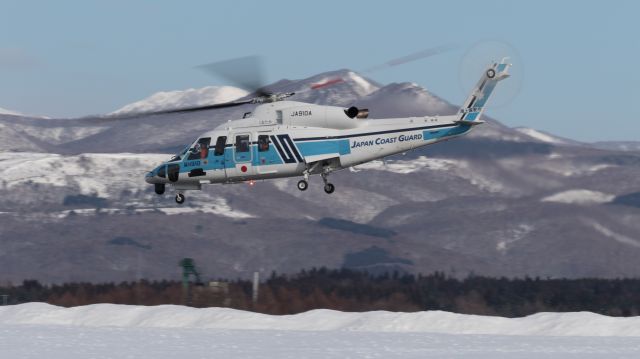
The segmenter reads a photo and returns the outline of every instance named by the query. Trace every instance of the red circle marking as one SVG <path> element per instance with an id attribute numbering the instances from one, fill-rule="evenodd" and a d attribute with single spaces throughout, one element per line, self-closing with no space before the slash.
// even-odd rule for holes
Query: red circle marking
<path id="1" fill-rule="evenodd" d="M 243 165 L 241 168 L 242 173 L 243 172 L 246 172 L 247 171 L 247 167 Z"/>

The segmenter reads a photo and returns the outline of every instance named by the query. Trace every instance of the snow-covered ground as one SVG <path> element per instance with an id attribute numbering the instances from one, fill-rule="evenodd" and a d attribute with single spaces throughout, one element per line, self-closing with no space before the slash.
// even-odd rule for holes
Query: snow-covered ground
<path id="1" fill-rule="evenodd" d="M 317 310 L 290 316 L 272 316 L 221 308 L 196 309 L 177 306 L 142 307 L 103 304 L 66 309 L 39 303 L 31 303 L 15 306 L 0 307 L 0 352 L 3 358 L 174 358 L 178 356 L 196 358 L 440 358 L 444 357 L 505 358 L 573 357 L 578 358 L 636 358 L 640 356 L 640 318 L 614 318 L 588 313 L 542 313 L 523 318 L 512 319 L 466 315 L 441 312 L 397 313 L 385 312 L 346 313 L 326 310 Z"/>
<path id="2" fill-rule="evenodd" d="M 572 203 L 583 204 L 598 204 L 611 202 L 616 196 L 596 191 L 592 191 L 584 189 L 573 189 L 548 196 L 542 199 L 542 202 Z"/>
<path id="3" fill-rule="evenodd" d="M 4 186 L 11 187 L 28 181 L 41 184 L 61 187 L 73 184 L 77 185 L 81 194 L 88 194 L 95 193 L 100 196 L 108 196 L 107 187 L 121 184 L 123 188 L 129 188 L 133 186 L 141 188 L 145 187 L 144 174 L 171 156 L 167 154 L 132 154 L 128 153 L 116 154 L 85 154 L 77 156 L 66 156 L 49 153 L 3 152 L 0 156 L 0 162 L 3 166 L 0 170 Z"/>
<path id="4" fill-rule="evenodd" d="M 385 161 L 379 160 L 375 160 L 361 164 L 356 167 L 356 170 L 376 170 L 387 171 L 400 174 L 407 174 L 417 172 L 421 170 L 448 170 L 454 166 L 463 167 L 467 165 L 462 161 L 458 161 L 451 159 L 428 158 L 424 156 L 419 156 L 418 158 L 406 161 L 400 160 L 391 160 Z"/>
<path id="5" fill-rule="evenodd" d="M 547 202 L 567 203 L 586 204 L 598 204 L 607 203 L 613 200 L 616 196 L 600 192 L 583 189 L 575 189 L 558 193 L 545 197 L 540 201 Z"/>

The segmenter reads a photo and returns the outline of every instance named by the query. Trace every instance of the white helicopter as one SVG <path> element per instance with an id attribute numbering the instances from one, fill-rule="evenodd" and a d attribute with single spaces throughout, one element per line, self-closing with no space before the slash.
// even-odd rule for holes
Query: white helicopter
<path id="1" fill-rule="evenodd" d="M 508 72 L 510 65 L 505 58 L 489 65 L 459 112 L 454 115 L 380 119 L 368 120 L 368 110 L 354 107 L 346 108 L 320 105 L 284 100 L 295 93 L 267 94 L 251 99 L 207 106 L 166 111 L 162 113 L 189 112 L 249 104 L 259 104 L 252 113 L 245 114 L 245 118 L 227 122 L 200 136 L 189 146 L 168 161 L 161 164 L 145 175 L 145 182 L 155 185 L 155 192 L 160 195 L 164 194 L 166 185 L 171 185 L 176 191 L 175 200 L 179 205 L 185 202 L 185 190 L 200 190 L 203 184 L 225 184 L 286 177 L 303 177 L 296 185 L 302 192 L 308 189 L 310 176 L 319 174 L 324 182 L 324 191 L 329 194 L 334 192 L 335 187 L 327 178 L 333 172 L 466 134 L 476 125 L 484 123 L 480 118 L 484 108 L 497 83 L 509 76 Z"/>

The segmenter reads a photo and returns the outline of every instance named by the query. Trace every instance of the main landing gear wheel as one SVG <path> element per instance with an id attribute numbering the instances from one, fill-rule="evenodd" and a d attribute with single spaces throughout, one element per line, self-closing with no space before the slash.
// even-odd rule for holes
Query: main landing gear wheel
<path id="1" fill-rule="evenodd" d="M 297 188 L 301 191 L 303 191 L 307 190 L 308 186 L 308 182 L 305 180 L 300 180 L 297 184 Z"/>
<path id="2" fill-rule="evenodd" d="M 183 204 L 185 200 L 185 196 L 183 194 L 179 193 L 177 195 L 176 193 L 175 199 L 176 203 L 181 204 Z"/>
<path id="3" fill-rule="evenodd" d="M 324 187 L 324 191 L 328 194 L 330 194 L 334 192 L 335 188 L 335 186 L 331 183 L 326 183 Z"/>

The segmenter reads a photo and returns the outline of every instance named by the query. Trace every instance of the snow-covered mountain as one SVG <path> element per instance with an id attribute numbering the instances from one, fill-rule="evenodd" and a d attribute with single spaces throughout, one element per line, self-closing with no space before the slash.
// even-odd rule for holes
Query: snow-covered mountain
<path id="1" fill-rule="evenodd" d="M 110 113 L 110 115 L 116 115 L 128 113 L 140 113 L 195 106 L 201 106 L 232 101 L 248 95 L 248 92 L 239 88 L 228 86 L 210 86 L 197 89 L 192 88 L 186 90 L 159 92 L 139 101 L 126 105 L 119 109 Z"/>
<path id="2" fill-rule="evenodd" d="M 332 71 L 320 74 L 299 80 L 282 80 L 266 87 L 268 91 L 277 92 L 295 92 L 295 96 L 290 100 L 321 104 L 340 106 L 351 106 L 359 99 L 367 96 L 379 89 L 382 86 L 374 81 L 352 71 L 347 69 Z"/>
<path id="3" fill-rule="evenodd" d="M 521 127 L 516 127 L 513 129 L 527 136 L 536 141 L 558 145 L 581 145 L 579 142 L 550 134 L 543 131 L 531 128 Z"/>
<path id="4" fill-rule="evenodd" d="M 40 115 L 26 114 L 17 111 L 5 109 L 6 108 L 0 108 L 0 116 L 2 115 L 6 115 L 20 117 L 27 117 L 37 119 L 49 119 L 50 117 Z"/>
<path id="5" fill-rule="evenodd" d="M 640 152 L 640 141 L 599 141 L 601 142 L 596 142 L 592 144 L 595 147 L 604 149 L 624 151 L 636 151 Z"/>
<path id="6" fill-rule="evenodd" d="M 371 116 L 374 118 L 382 118 L 433 115 L 441 115 L 455 113 L 457 107 L 452 105 L 427 91 L 427 90 L 414 83 L 392 83 L 376 90 L 356 102 L 356 106 L 364 108 L 375 108 L 379 109 Z"/>
<path id="7" fill-rule="evenodd" d="M 315 266 L 339 267 L 352 265 L 351 256 L 362 256 L 357 268 L 372 270 L 394 269 L 427 273 L 438 269 L 457 276 L 476 274 L 518 276 L 590 276 L 619 277 L 640 275 L 637 259 L 640 255 L 638 183 L 628 179 L 640 177 L 640 153 L 600 149 L 536 132 L 512 129 L 492 119 L 466 136 L 382 161 L 377 161 L 331 175 L 337 192 L 328 198 L 315 178 L 307 192 L 295 190 L 296 179 L 265 181 L 254 185 L 210 186 L 200 193 L 187 193 L 187 204 L 178 208 L 169 194 L 159 197 L 143 180 L 144 173 L 205 131 L 254 109 L 255 104 L 237 107 L 203 112 L 118 119 L 101 117 L 45 121 L 22 117 L 0 118 L 0 196 L 0 239 L 0 260 L 9 269 L 0 274 L 0 280 L 34 278 L 46 281 L 81 280 L 125 280 L 135 278 L 174 278 L 177 259 L 193 256 L 207 271 L 223 277 L 249 276 L 255 270 L 291 272 Z M 411 83 L 381 85 L 346 69 L 297 80 L 283 80 L 268 86 L 268 91 L 296 92 L 295 100 L 342 106 L 369 107 L 371 118 L 455 113 L 458 107 Z M 134 111 L 186 105 L 180 101 L 169 104 L 147 104 Z M 112 245 L 113 238 L 126 237 L 143 246 Z M 369 255 L 371 248 L 381 251 L 385 255 Z M 316 86 L 334 80 L 333 86 Z"/>
<path id="8" fill-rule="evenodd" d="M 8 115 L 19 116 L 23 116 L 25 115 L 19 112 L 6 109 L 0 107 L 0 114 Z"/>

